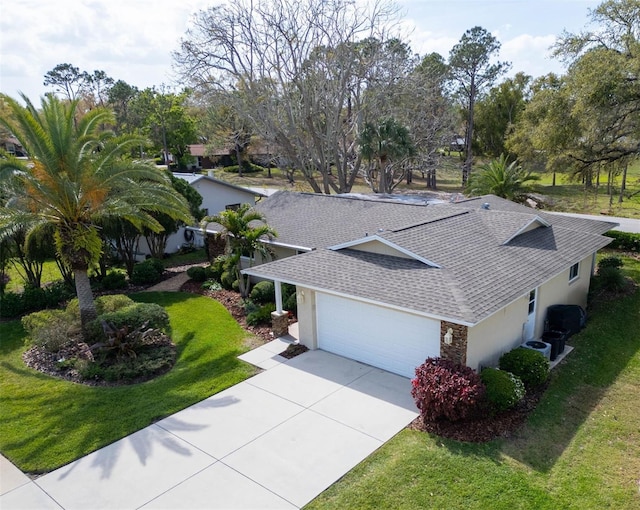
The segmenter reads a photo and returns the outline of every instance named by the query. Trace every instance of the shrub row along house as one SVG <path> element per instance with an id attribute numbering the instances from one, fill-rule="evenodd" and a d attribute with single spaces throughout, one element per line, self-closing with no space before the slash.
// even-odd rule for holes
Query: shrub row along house
<path id="1" fill-rule="evenodd" d="M 279 235 L 270 242 L 277 260 L 245 269 L 252 277 L 281 283 L 296 284 L 300 341 L 311 349 L 321 348 L 410 378 L 427 357 L 439 356 L 465 364 L 475 369 L 496 364 L 500 355 L 527 340 L 539 338 L 544 331 L 546 308 L 555 304 L 575 304 L 585 307 L 596 252 L 612 240 L 602 235 L 616 225 L 612 223 L 545 214 L 491 195 L 452 203 L 428 203 L 416 199 L 342 195 L 331 196 L 280 191 L 255 205 Z M 278 291 L 276 319 L 285 317 Z"/>

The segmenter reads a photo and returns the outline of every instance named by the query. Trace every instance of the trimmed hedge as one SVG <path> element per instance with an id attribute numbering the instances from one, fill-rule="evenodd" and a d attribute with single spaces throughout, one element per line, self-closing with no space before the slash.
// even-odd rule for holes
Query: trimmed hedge
<path id="1" fill-rule="evenodd" d="M 640 234 L 611 230 L 604 235 L 612 238 L 615 240 L 609 244 L 608 248 L 626 251 L 640 253 Z"/>
<path id="2" fill-rule="evenodd" d="M 261 172 L 265 169 L 263 167 L 245 161 L 243 164 L 243 173 L 256 173 Z M 239 165 L 233 165 L 222 168 L 225 173 L 239 173 Z"/>
<path id="3" fill-rule="evenodd" d="M 41 288 L 26 286 L 22 293 L 10 292 L 5 292 L 0 295 L 0 317 L 5 318 L 16 318 L 25 313 L 50 308 L 55 308 L 59 307 L 61 303 L 70 298 L 76 293 L 63 281 L 58 281 Z"/>
<path id="4" fill-rule="evenodd" d="M 527 389 L 534 389 L 546 382 L 549 374 L 549 362 L 545 356 L 536 350 L 519 347 L 500 356 L 499 365 L 500 369 L 511 373 L 519 377 L 522 381 Z"/>
<path id="5" fill-rule="evenodd" d="M 509 372 L 493 368 L 484 368 L 481 373 L 481 379 L 486 388 L 486 397 L 491 406 L 498 412 L 505 411 L 514 407 L 525 397 L 525 387 L 521 379 L 515 375 Z"/>

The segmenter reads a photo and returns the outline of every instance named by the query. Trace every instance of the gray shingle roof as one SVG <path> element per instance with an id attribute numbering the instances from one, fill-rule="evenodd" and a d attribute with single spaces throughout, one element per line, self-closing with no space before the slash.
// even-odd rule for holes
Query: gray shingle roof
<path id="1" fill-rule="evenodd" d="M 285 193 L 279 193 L 260 203 L 258 209 L 266 216 L 268 224 L 278 231 L 278 242 L 318 249 L 314 252 L 280 260 L 250 269 L 251 274 L 337 293 L 469 324 L 475 324 L 609 243 L 610 239 L 601 235 L 614 225 L 609 223 L 549 215 L 491 196 L 453 204 L 411 205 L 318 195 Z M 365 237 L 365 233 L 374 234 L 422 258 L 438 264 L 442 269 L 434 268 L 416 260 L 362 252 L 355 247 L 334 251 L 325 248 Z M 529 225 L 537 225 L 538 217 L 549 224 L 515 235 Z M 488 211 L 479 206 L 486 202 L 491 203 Z"/>

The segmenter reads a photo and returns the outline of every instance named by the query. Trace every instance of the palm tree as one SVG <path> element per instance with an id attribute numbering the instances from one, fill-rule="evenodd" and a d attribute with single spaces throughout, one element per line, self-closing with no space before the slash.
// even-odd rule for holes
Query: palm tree
<path id="1" fill-rule="evenodd" d="M 227 255 L 229 256 L 229 263 L 234 270 L 238 280 L 240 295 L 245 298 L 249 295 L 250 285 L 249 277 L 242 274 L 241 257 L 248 257 L 251 264 L 256 254 L 258 254 L 265 258 L 270 255 L 270 251 L 263 241 L 265 237 L 270 238 L 277 236 L 276 231 L 265 223 L 265 217 L 248 204 L 241 204 L 237 210 L 225 210 L 216 215 L 205 217 L 201 223 L 203 229 L 211 222 L 219 224 L 223 228 L 222 235 L 225 239 Z"/>
<path id="2" fill-rule="evenodd" d="M 103 248 L 98 226 L 101 221 L 111 218 L 123 218 L 139 228 L 148 227 L 157 230 L 162 228 L 150 213 L 162 212 L 190 222 L 189 209 L 182 197 L 173 190 L 167 175 L 145 161 L 130 160 L 126 155 L 142 141 L 132 136 L 117 137 L 103 128 L 113 123 L 113 113 L 98 107 L 80 117 L 78 110 L 78 101 L 63 102 L 52 94 L 41 99 L 41 110 L 36 109 L 26 96 L 21 95 L 26 107 L 6 95 L 0 95 L 0 99 L 6 106 L 0 116 L 0 123 L 18 139 L 30 157 L 29 163 L 9 156 L 0 160 L 0 185 L 10 200 L 0 206 L 0 241 L 17 229 L 26 227 L 28 235 L 44 225 L 51 224 L 55 230 L 55 248 L 61 259 L 70 266 L 73 272 L 83 328 L 97 316 L 87 271 L 98 259 Z"/>
<path id="3" fill-rule="evenodd" d="M 392 189 L 392 175 L 389 175 L 389 166 L 391 161 L 410 157 L 416 152 L 408 129 L 400 124 L 394 119 L 390 118 L 384 120 L 377 125 L 369 122 L 364 125 L 359 141 L 362 157 L 370 162 L 374 162 L 378 173 L 377 191 L 373 185 L 373 189 L 379 193 L 390 193 Z"/>
<path id="4" fill-rule="evenodd" d="M 538 180 L 538 176 L 526 171 L 515 161 L 509 163 L 507 158 L 503 154 L 497 159 L 495 159 L 481 166 L 478 171 L 470 176 L 467 185 L 467 192 L 472 195 L 476 195 L 493 194 L 513 201 L 522 203 L 527 199 L 527 193 L 532 190 L 528 183 Z"/>

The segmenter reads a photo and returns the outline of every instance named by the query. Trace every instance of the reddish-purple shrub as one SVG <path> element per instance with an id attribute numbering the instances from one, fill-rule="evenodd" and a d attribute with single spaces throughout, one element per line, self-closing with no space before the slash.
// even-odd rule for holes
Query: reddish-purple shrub
<path id="1" fill-rule="evenodd" d="M 436 357 L 427 359 L 425 363 L 416 368 L 416 378 L 412 380 L 412 395 L 424 421 L 435 421 L 441 419 L 456 421 L 472 417 L 478 411 L 484 399 L 485 387 L 480 378 L 471 368 L 445 359 Z"/>

